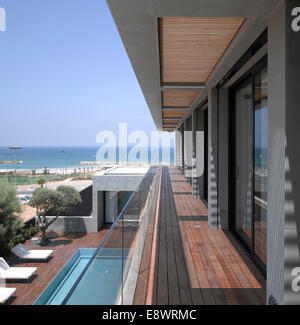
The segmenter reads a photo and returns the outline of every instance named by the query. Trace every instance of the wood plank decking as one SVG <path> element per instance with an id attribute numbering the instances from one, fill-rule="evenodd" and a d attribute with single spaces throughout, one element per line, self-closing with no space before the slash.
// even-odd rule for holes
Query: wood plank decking
<path id="1" fill-rule="evenodd" d="M 200 198 L 193 198 L 191 194 L 191 186 L 185 183 L 182 175 L 174 168 L 163 167 L 159 205 L 156 212 L 151 214 L 143 256 L 134 300 L 134 304 L 265 304 L 265 280 L 245 254 L 236 243 L 230 233 L 226 231 L 209 229 L 207 223 L 207 210 Z"/>
<path id="2" fill-rule="evenodd" d="M 12 305 L 31 305 L 70 258 L 78 248 L 96 248 L 105 236 L 107 229 L 104 229 L 97 233 L 93 233 L 83 234 L 79 233 L 60 235 L 56 238 L 54 242 L 49 244 L 45 249 L 53 249 L 52 258 L 46 263 L 23 263 L 17 258 L 11 255 L 7 261 L 12 266 L 37 266 L 37 275 L 28 283 L 8 283 L 6 287 L 12 287 L 16 288 L 15 298 L 11 302 Z M 31 247 L 30 248 L 35 249 L 35 247 Z M 37 249 L 43 249 L 42 247 Z"/>

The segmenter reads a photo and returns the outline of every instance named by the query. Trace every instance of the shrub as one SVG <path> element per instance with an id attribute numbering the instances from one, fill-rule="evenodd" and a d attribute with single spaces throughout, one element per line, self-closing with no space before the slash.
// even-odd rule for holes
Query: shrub
<path id="1" fill-rule="evenodd" d="M 24 226 L 22 221 L 17 214 L 20 210 L 20 206 L 16 193 L 15 188 L 7 182 L 0 182 L 0 256 L 4 255 L 8 253 L 10 249 L 10 243 L 21 230 Z"/>
<path id="2" fill-rule="evenodd" d="M 24 243 L 26 240 L 31 238 L 35 235 L 36 235 L 38 231 L 38 227 L 34 225 L 32 225 L 28 227 L 23 227 L 15 236 L 9 243 L 9 247 L 10 249 L 20 243 Z"/>

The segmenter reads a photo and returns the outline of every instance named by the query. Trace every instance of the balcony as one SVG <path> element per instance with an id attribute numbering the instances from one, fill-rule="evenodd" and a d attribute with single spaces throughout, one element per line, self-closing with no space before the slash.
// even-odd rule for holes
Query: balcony
<path id="1" fill-rule="evenodd" d="M 174 168 L 162 167 L 161 186 L 158 205 L 156 213 L 151 215 L 136 288 L 134 300 L 134 304 L 170 305 L 175 304 L 231 304 L 235 305 L 244 304 L 265 304 L 265 280 L 228 231 L 208 229 L 207 220 L 207 208 L 200 198 L 193 198 L 191 185 L 185 183 L 180 171 Z"/>

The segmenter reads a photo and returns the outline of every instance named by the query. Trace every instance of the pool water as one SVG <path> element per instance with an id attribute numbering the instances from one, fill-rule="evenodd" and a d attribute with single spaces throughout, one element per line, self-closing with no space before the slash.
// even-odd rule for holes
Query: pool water
<path id="1" fill-rule="evenodd" d="M 67 305 L 90 305 L 113 304 L 116 302 L 118 294 L 120 290 L 122 278 L 122 253 L 121 249 L 104 248 L 100 252 L 92 262 L 88 269 L 68 301 Z M 71 289 L 96 250 L 89 248 L 79 248 L 73 255 L 57 275 L 50 283 L 34 303 L 34 305 L 61 305 L 64 299 Z"/>

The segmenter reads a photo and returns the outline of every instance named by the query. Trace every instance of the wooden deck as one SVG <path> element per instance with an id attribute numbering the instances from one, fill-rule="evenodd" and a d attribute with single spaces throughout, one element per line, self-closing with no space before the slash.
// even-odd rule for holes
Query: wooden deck
<path id="1" fill-rule="evenodd" d="M 182 175 L 174 168 L 163 167 L 161 189 L 159 193 L 159 205 L 152 212 L 150 217 L 146 243 L 144 249 L 134 300 L 135 304 L 230 304 L 265 304 L 265 280 L 242 250 L 228 231 L 216 230 L 209 229 L 207 223 L 207 209 L 201 199 L 192 197 L 190 185 L 185 183 Z"/>
<path id="2" fill-rule="evenodd" d="M 73 234 L 57 235 L 57 238 L 44 249 L 53 249 L 52 258 L 46 263 L 23 263 L 14 256 L 10 256 L 7 260 L 11 266 L 37 266 L 37 275 L 34 276 L 29 283 L 10 283 L 6 286 L 16 288 L 15 296 L 9 303 L 13 305 L 31 305 L 65 264 L 78 248 L 96 248 L 105 236 L 107 229 L 104 229 L 97 233 L 93 233 L 83 234 L 79 233 Z M 29 247 L 33 249 L 37 247 Z M 43 249 L 42 247 L 37 249 Z"/>

